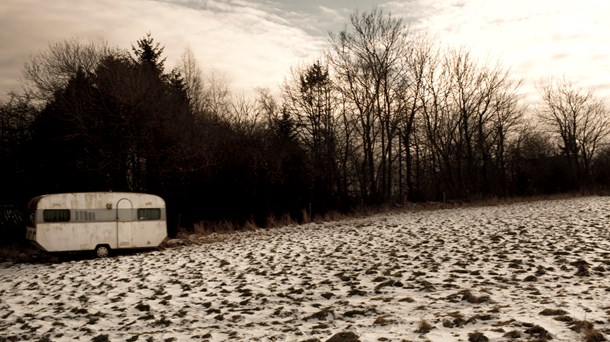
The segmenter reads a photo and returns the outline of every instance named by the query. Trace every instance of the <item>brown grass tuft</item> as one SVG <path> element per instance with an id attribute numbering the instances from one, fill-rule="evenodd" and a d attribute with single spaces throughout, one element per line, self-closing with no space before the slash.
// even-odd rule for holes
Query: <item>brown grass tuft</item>
<path id="1" fill-rule="evenodd" d="M 469 290 L 464 290 L 459 292 L 462 296 L 461 300 L 463 301 L 467 301 L 468 303 L 477 304 L 483 303 L 490 302 L 490 298 L 488 295 L 478 296 L 473 295 Z"/>
<path id="2" fill-rule="evenodd" d="M 245 222 L 244 227 L 243 225 L 244 230 L 249 231 L 254 231 L 258 229 L 258 226 L 254 222 L 253 220 L 249 220 Z"/>
<path id="3" fill-rule="evenodd" d="M 585 342 L 593 342 L 608 341 L 602 333 L 595 329 L 593 323 L 586 320 L 582 320 L 580 321 L 573 321 L 568 324 L 571 325 L 570 329 L 576 332 L 583 334 Z"/>
<path id="4" fill-rule="evenodd" d="M 574 321 L 569 324 L 570 325 L 571 325 L 570 329 L 576 332 L 583 332 L 586 330 L 592 330 L 593 328 L 593 323 L 590 322 L 586 320 L 583 320 L 579 321 Z"/>
<path id="5" fill-rule="evenodd" d="M 486 342 L 490 340 L 482 333 L 477 331 L 468 334 L 468 341 L 471 342 Z"/>
<path id="6" fill-rule="evenodd" d="M 359 336 L 352 332 L 347 331 L 349 332 L 340 332 L 334 335 L 329 339 L 325 342 L 358 342 L 360 341 Z"/>
<path id="7" fill-rule="evenodd" d="M 590 276 L 589 265 L 587 261 L 580 259 L 576 261 L 569 264 L 576 267 L 577 267 L 577 271 L 575 275 L 581 277 L 586 277 Z"/>
<path id="8" fill-rule="evenodd" d="M 521 333 L 520 332 L 516 330 L 511 330 L 513 331 L 506 332 L 504 335 L 503 333 L 503 337 L 506 337 L 512 339 L 516 339 L 521 337 Z"/>
<path id="9" fill-rule="evenodd" d="M 585 341 L 586 342 L 596 342 L 607 341 L 607 340 L 603 334 L 595 329 L 589 329 L 584 331 Z"/>
<path id="10" fill-rule="evenodd" d="M 426 334 L 435 328 L 429 323 L 425 320 L 423 318 L 420 322 L 418 327 L 416 331 L 415 329 L 415 333 Z"/>
<path id="11" fill-rule="evenodd" d="M 561 309 L 551 309 L 547 308 L 542 311 L 538 314 L 545 316 L 559 316 L 566 315 L 567 313 L 567 312 Z"/>
<path id="12" fill-rule="evenodd" d="M 525 333 L 532 336 L 537 338 L 540 340 L 551 340 L 552 336 L 547 330 L 542 327 L 538 325 L 535 325 L 525 330 Z"/>
<path id="13" fill-rule="evenodd" d="M 303 209 L 302 212 L 302 222 L 303 224 L 307 224 L 312 222 L 311 217 L 310 211 L 306 209 Z"/>

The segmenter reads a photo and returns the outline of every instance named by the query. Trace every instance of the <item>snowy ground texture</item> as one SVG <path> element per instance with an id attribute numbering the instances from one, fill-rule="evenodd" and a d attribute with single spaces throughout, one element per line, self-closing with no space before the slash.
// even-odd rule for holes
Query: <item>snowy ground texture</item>
<path id="1" fill-rule="evenodd" d="M 601 341 L 610 335 L 610 197 L 588 197 L 501 206 L 414 212 L 321 224 L 314 224 L 225 235 L 212 242 L 102 259 L 93 259 L 47 264 L 16 264 L 0 270 L 0 341 L 27 340 L 56 341 L 191 341 L 456 341 Z"/>

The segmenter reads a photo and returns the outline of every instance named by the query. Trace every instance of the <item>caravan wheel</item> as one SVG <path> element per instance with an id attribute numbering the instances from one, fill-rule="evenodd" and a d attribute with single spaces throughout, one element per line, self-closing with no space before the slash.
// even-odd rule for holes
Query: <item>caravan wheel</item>
<path id="1" fill-rule="evenodd" d="M 109 248 L 107 245 L 98 245 L 95 250 L 96 256 L 100 258 L 108 257 L 110 249 Z"/>

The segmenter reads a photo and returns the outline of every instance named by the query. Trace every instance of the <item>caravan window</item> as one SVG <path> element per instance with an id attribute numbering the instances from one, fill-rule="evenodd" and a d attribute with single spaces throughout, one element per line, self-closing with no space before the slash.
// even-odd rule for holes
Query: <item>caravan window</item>
<path id="1" fill-rule="evenodd" d="M 43 211 L 43 221 L 46 222 L 66 222 L 70 221 L 70 210 L 62 209 L 47 209 Z"/>
<path id="2" fill-rule="evenodd" d="M 139 220 L 160 220 L 161 218 L 161 210 L 158 208 L 144 208 L 142 209 L 138 209 L 137 211 L 137 215 Z"/>
<path id="3" fill-rule="evenodd" d="M 95 221 L 95 212 L 91 211 L 75 211 L 75 221 Z"/>

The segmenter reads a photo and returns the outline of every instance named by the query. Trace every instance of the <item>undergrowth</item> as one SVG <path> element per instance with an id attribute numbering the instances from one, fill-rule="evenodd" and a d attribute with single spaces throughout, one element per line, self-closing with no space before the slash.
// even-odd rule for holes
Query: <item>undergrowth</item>
<path id="1" fill-rule="evenodd" d="M 252 231 L 260 229 L 273 228 L 313 223 L 320 224 L 330 222 L 334 222 L 351 219 L 357 219 L 385 214 L 391 214 L 461 208 L 493 206 L 551 200 L 557 200 L 581 197 L 587 194 L 571 193 L 569 194 L 561 194 L 538 196 L 520 197 L 500 198 L 496 197 L 483 199 L 437 202 L 407 203 L 402 204 L 398 203 L 367 207 L 367 206 L 358 207 L 346 212 L 331 210 L 321 214 L 312 215 L 308 210 L 302 209 L 301 219 L 297 220 L 287 214 L 281 215 L 271 215 L 265 219 L 266 224 L 260 226 L 252 219 L 240 224 L 229 220 L 217 221 L 201 221 L 194 224 L 191 229 L 182 227 L 178 229 L 177 238 L 187 238 L 191 235 L 206 235 L 214 233 L 226 234 L 241 231 Z"/>

